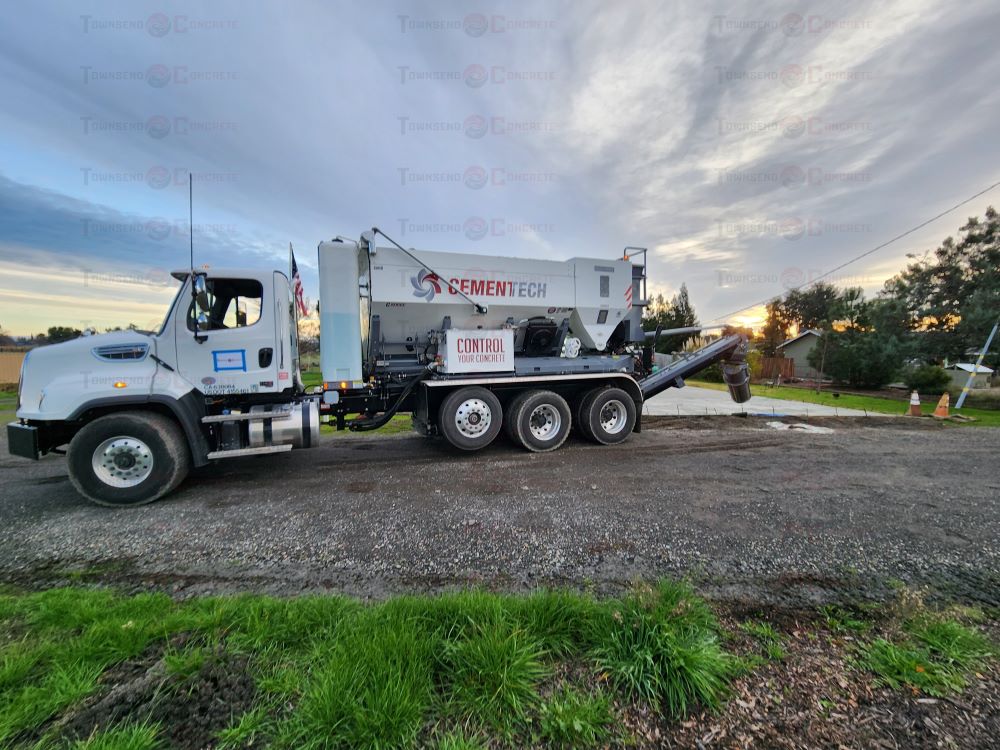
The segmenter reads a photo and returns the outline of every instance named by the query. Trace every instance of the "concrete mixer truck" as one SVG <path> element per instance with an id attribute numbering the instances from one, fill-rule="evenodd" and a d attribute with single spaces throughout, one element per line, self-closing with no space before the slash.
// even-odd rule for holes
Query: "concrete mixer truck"
<path id="1" fill-rule="evenodd" d="M 256 456 L 317 446 L 321 420 L 354 432 L 378 429 L 398 413 L 410 413 L 415 431 L 441 437 L 459 451 L 473 452 L 491 444 L 502 429 L 515 445 L 536 453 L 561 447 L 573 427 L 590 442 L 611 446 L 640 431 L 642 402 L 718 361 L 735 402 L 749 399 L 745 337 L 726 335 L 664 369 L 654 370 L 652 355 L 659 332 L 642 332 L 641 317 L 646 301 L 645 250 L 631 247 L 617 258 L 575 258 L 559 261 L 424 251 L 404 248 L 374 227 L 357 241 L 339 237 L 319 244 L 321 386 L 305 389 L 299 371 L 295 301 L 288 277 L 283 272 L 240 269 L 187 269 L 173 273 L 181 286 L 158 332 L 126 331 L 87 336 L 29 351 L 21 370 L 16 421 L 7 426 L 9 453 L 35 460 L 45 453 L 66 453 L 70 481 L 83 496 L 102 505 L 123 506 L 147 503 L 172 491 L 192 468 L 224 459 Z"/>

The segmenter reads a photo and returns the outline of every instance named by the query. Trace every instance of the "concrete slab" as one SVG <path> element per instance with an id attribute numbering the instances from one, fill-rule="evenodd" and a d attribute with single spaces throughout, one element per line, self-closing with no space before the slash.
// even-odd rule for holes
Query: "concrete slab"
<path id="1" fill-rule="evenodd" d="M 727 415 L 744 413 L 768 415 L 809 416 L 866 416 L 865 411 L 771 398 L 755 395 L 745 404 L 737 404 L 732 401 L 728 392 L 688 385 L 680 389 L 672 388 L 643 403 L 643 413 L 649 415 Z M 892 416 L 872 412 L 867 412 L 867 416 Z"/>

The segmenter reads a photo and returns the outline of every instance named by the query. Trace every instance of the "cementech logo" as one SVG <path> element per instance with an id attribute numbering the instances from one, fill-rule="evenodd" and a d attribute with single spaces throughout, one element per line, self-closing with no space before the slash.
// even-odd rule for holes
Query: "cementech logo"
<path id="1" fill-rule="evenodd" d="M 435 274 L 422 268 L 417 274 L 410 279 L 411 283 L 414 288 L 413 295 L 431 302 L 437 294 L 441 294 L 440 278 Z"/>
<path id="2" fill-rule="evenodd" d="M 435 296 L 442 293 L 443 285 L 451 295 L 465 294 L 478 297 L 527 298 L 535 299 L 547 297 L 547 282 L 521 281 L 455 277 L 445 281 L 435 273 L 423 269 L 409 279 L 413 289 L 413 296 L 423 299 L 429 302 L 434 300 Z"/>

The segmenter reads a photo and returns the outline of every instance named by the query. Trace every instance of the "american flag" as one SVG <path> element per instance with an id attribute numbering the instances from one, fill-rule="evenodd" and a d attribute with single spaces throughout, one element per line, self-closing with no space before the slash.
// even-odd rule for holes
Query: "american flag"
<path id="1" fill-rule="evenodd" d="M 293 286 L 293 293 L 300 315 L 304 317 L 308 316 L 309 312 L 308 307 L 305 301 L 304 290 L 300 276 L 294 256 L 294 252 L 290 243 L 289 247 L 291 260 L 291 267 Z"/>

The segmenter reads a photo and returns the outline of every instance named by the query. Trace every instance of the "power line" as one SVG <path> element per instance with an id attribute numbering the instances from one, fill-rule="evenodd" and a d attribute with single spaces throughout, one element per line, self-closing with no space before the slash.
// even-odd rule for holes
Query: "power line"
<path id="1" fill-rule="evenodd" d="M 792 287 L 787 291 L 797 291 L 812 285 L 838 271 L 874 253 L 928 225 L 988 192 L 1000 185 L 1000 180 L 929 219 L 871 249 L 839 265 L 800 285 Z M 730 313 L 714 318 L 713 322 L 728 318 L 755 307 L 766 304 L 782 295 L 775 295 L 759 302 L 753 303 Z"/>

